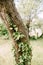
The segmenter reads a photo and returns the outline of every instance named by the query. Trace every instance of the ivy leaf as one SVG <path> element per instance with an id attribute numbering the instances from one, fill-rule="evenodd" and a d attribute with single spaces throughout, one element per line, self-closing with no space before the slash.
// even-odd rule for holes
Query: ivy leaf
<path id="1" fill-rule="evenodd" d="M 12 30 L 14 28 L 10 27 L 9 29 Z"/>
<path id="2" fill-rule="evenodd" d="M 20 39 L 20 35 L 19 34 L 16 38 L 16 41 Z"/>
<path id="3" fill-rule="evenodd" d="M 17 32 L 18 30 L 17 26 L 16 28 L 13 29 Z"/>
<path id="4" fill-rule="evenodd" d="M 15 37 L 15 31 L 13 34 L 13 37 Z"/>
<path id="5" fill-rule="evenodd" d="M 20 49 L 23 45 L 23 42 L 20 42 L 19 47 Z"/>
<path id="6" fill-rule="evenodd" d="M 14 29 L 16 26 L 17 25 L 13 25 Z"/>
<path id="7" fill-rule="evenodd" d="M 22 57 L 21 55 L 19 59 L 20 63 L 24 62 L 23 61 Z"/>
<path id="8" fill-rule="evenodd" d="M 21 38 L 25 37 L 24 34 L 21 34 L 20 37 Z"/>

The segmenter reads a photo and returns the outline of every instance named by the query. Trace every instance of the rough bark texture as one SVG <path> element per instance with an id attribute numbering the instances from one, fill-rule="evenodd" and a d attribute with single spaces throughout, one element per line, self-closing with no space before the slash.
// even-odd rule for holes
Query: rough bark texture
<path id="1" fill-rule="evenodd" d="M 24 33 L 26 37 L 28 40 L 28 33 L 25 28 L 23 24 L 22 20 L 19 14 L 18 13 L 14 3 L 13 4 L 13 0 L 3 0 L 5 1 L 2 0 L 0 3 L 1 4 L 0 7 L 0 11 L 3 11 L 4 9 L 4 12 L 8 13 L 12 20 L 13 20 L 14 24 L 16 24 L 19 29 L 19 31 L 23 33 L 23 35 Z M 3 1 L 3 2 L 2 3 L 2 1 Z"/>
<path id="2" fill-rule="evenodd" d="M 8 14 L 12 21 L 18 28 L 19 29 L 18 31 L 22 33 L 26 36 L 22 40 L 23 42 L 26 42 L 27 41 L 28 42 L 28 32 L 27 29 L 25 27 L 19 14 L 18 13 L 14 3 L 13 3 L 13 0 L 0 0 L 0 15 L 4 21 L 5 24 L 5 23 L 11 35 L 12 39 L 13 39 L 14 43 L 13 45 L 14 45 L 15 49 L 16 49 L 16 62 L 18 62 L 18 57 L 19 55 L 17 51 L 18 51 L 18 45 L 16 43 L 18 42 L 15 42 L 15 40 L 13 39 L 12 33 L 13 31 L 9 29 L 10 27 L 9 26 L 8 20 L 7 21 L 6 14 Z M 28 44 L 29 44 L 29 43 Z"/>

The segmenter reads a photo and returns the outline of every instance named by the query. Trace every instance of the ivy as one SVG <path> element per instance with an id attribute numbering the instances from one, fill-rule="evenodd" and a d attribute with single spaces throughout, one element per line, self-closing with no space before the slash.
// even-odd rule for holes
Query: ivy
<path id="1" fill-rule="evenodd" d="M 25 37 L 25 35 L 18 31 L 18 27 L 11 22 L 10 23 L 10 30 L 13 30 L 13 34 L 12 34 L 14 39 L 17 43 L 19 48 L 18 51 L 18 53 L 21 52 L 20 56 L 18 58 L 19 61 L 17 65 L 26 65 L 26 64 L 30 65 L 31 63 L 31 46 L 30 48 L 29 44 L 26 44 L 29 42 L 22 42 L 21 39 Z M 13 46 L 14 56 L 15 56 L 16 51 Z"/>

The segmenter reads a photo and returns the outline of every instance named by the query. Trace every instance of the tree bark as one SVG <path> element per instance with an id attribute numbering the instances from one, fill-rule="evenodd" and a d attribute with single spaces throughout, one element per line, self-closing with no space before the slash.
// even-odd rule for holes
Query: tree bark
<path id="1" fill-rule="evenodd" d="M 1 0 L 0 5 L 1 3 L 0 7 L 0 11 L 4 10 L 5 13 L 6 11 L 7 15 L 8 13 L 11 19 L 12 19 L 14 24 L 16 24 L 16 25 L 19 29 L 19 31 L 23 33 L 26 37 L 25 41 L 27 38 L 28 40 L 28 33 L 25 27 L 19 14 L 17 11 L 16 6 L 15 8 L 15 3 L 13 3 L 13 0 L 5 0 L 3 3 Z"/>
<path id="2" fill-rule="evenodd" d="M 0 0 L 0 15 L 4 21 L 5 25 L 6 23 L 7 28 L 9 31 L 13 40 L 14 44 L 13 44 L 15 48 L 16 52 L 16 62 L 18 63 L 19 62 L 18 59 L 19 55 L 18 50 L 18 46 L 17 41 L 16 43 L 12 35 L 13 31 L 12 33 L 13 30 L 10 30 L 10 27 L 8 21 L 6 17 L 6 14 L 8 14 L 8 15 L 11 19 L 14 24 L 18 27 L 18 31 L 25 35 L 25 36 L 22 40 L 23 42 L 29 42 L 28 39 L 28 32 L 24 25 L 20 16 L 19 13 L 18 13 L 14 3 L 13 4 L 13 0 Z M 28 44 L 30 43 L 26 43 Z M 28 65 L 28 64 L 27 63 L 27 65 Z"/>

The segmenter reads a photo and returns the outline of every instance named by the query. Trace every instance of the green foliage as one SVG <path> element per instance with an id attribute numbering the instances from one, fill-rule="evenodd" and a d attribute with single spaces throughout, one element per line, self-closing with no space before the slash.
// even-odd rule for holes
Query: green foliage
<path id="1" fill-rule="evenodd" d="M 23 65 L 29 62 L 30 62 L 31 58 L 31 52 L 30 54 L 31 50 L 31 46 L 30 48 L 29 46 L 26 41 L 26 43 L 21 42 L 20 44 L 19 42 L 19 49 L 21 49 L 22 54 L 23 55 L 19 57 L 19 61 L 21 65 L 22 62 Z"/>
<path id="2" fill-rule="evenodd" d="M 17 31 L 18 32 L 14 32 L 13 35 L 13 36 L 16 41 L 19 40 L 19 39 L 24 37 L 24 35 L 20 33 Z"/>
<path id="3" fill-rule="evenodd" d="M 19 57 L 18 58 L 19 61 L 17 65 L 23 65 L 27 64 L 30 65 L 31 61 L 31 47 L 26 43 L 28 42 L 23 42 L 20 40 L 26 36 L 24 35 L 20 32 L 18 31 L 18 27 L 12 23 L 10 21 L 10 30 L 13 30 L 13 34 L 12 34 L 14 39 L 17 43 L 19 48 L 18 51 L 18 53 L 21 53 Z M 3 35 L 7 37 L 8 35 L 8 33 L 4 25 L 2 24 L 0 24 L 0 35 L 2 36 Z M 12 50 L 14 51 L 14 55 L 15 57 L 16 52 L 14 48 L 14 46 Z"/>
<path id="4" fill-rule="evenodd" d="M 10 37 L 8 35 L 8 33 L 4 25 L 2 24 L 0 24 L 0 36 L 5 36 L 6 38 Z"/>
<path id="5" fill-rule="evenodd" d="M 13 31 L 13 37 L 16 42 L 17 42 L 18 46 L 19 47 L 18 52 L 20 55 L 18 58 L 19 61 L 17 65 L 26 65 L 26 64 L 30 65 L 31 63 L 31 59 L 32 57 L 31 52 L 31 48 L 28 43 L 29 42 L 24 42 L 20 40 L 22 39 L 26 36 L 24 35 L 20 32 L 18 31 L 18 27 L 12 23 L 10 26 L 10 27 Z M 14 51 L 14 56 L 16 56 L 16 50 L 14 48 L 14 46 L 12 50 Z"/>

